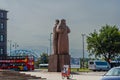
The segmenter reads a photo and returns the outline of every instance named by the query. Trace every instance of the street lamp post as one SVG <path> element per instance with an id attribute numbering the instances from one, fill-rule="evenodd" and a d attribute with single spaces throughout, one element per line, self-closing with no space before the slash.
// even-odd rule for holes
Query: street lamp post
<path id="1" fill-rule="evenodd" d="M 8 41 L 10 44 L 10 50 L 9 57 L 11 55 L 12 45 L 12 40 L 8 40 Z"/>
<path id="2" fill-rule="evenodd" d="M 15 47 L 15 55 L 16 53 L 17 47 L 18 47 L 20 46 L 16 43 L 15 42 L 13 47 Z"/>
<path id="3" fill-rule="evenodd" d="M 53 53 L 52 52 L 52 34 L 54 33 L 50 33 L 50 53 L 49 54 Z"/>
<path id="4" fill-rule="evenodd" d="M 82 67 L 84 68 L 84 38 L 85 34 L 82 34 L 82 38 L 83 48 L 83 63 Z"/>

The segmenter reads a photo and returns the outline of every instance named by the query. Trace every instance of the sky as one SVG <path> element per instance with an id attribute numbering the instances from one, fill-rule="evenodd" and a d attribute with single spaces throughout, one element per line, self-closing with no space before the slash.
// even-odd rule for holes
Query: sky
<path id="1" fill-rule="evenodd" d="M 75 54 L 77 55 L 82 53 L 82 38 L 81 34 L 85 34 L 88 35 L 95 30 L 98 30 L 103 26 L 107 24 L 111 25 L 115 25 L 119 27 L 120 29 L 120 11 L 119 6 L 120 0 L 0 0 L 0 9 L 3 9 L 8 10 L 8 25 L 7 23 L 8 30 L 7 28 L 8 34 L 8 40 L 12 40 L 13 44 L 15 41 L 19 46 L 19 48 L 23 48 L 27 46 L 30 47 L 36 47 L 40 48 L 41 47 L 48 48 L 49 51 L 50 44 L 49 38 L 50 40 L 50 33 L 52 32 L 55 22 L 56 19 L 62 20 L 60 19 L 66 19 L 66 23 L 71 30 L 71 32 L 69 35 L 70 52 L 71 54 Z M 86 46 L 87 48 L 86 40 L 85 43 L 85 52 L 87 52 Z"/>

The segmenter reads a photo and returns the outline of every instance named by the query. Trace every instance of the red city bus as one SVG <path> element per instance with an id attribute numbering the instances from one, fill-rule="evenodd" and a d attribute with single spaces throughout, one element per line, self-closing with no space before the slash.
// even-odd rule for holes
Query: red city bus
<path id="1" fill-rule="evenodd" d="M 26 70 L 30 71 L 28 70 L 34 70 L 34 57 L 32 56 L 7 56 L 6 58 L 0 57 L 0 69 L 8 69 L 19 70 L 28 71 Z"/>

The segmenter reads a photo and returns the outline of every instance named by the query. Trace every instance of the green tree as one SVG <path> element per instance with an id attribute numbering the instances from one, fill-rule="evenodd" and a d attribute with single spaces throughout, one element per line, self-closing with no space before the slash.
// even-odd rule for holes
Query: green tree
<path id="1" fill-rule="evenodd" d="M 40 55 L 40 56 L 35 63 L 36 68 L 39 68 L 39 64 L 47 64 L 48 62 L 48 54 L 47 53 L 43 53 L 41 54 Z"/>
<path id="2" fill-rule="evenodd" d="M 40 60 L 40 56 L 37 60 L 36 62 L 35 60 L 35 68 L 39 68 Z"/>
<path id="3" fill-rule="evenodd" d="M 89 34 L 89 36 L 87 36 L 87 49 L 90 54 L 91 55 L 95 55 L 95 57 L 101 57 L 108 62 L 110 61 L 108 60 L 115 58 L 116 55 L 117 57 L 120 53 L 120 48 L 119 50 L 120 46 L 120 32 L 117 26 L 115 25 L 113 26 L 107 25 L 103 26 L 102 27 L 99 31 L 100 32 L 94 31 L 94 32 Z"/>
<path id="4" fill-rule="evenodd" d="M 46 53 L 42 53 L 40 56 L 40 63 L 43 64 L 47 64 L 48 62 L 48 54 Z"/>

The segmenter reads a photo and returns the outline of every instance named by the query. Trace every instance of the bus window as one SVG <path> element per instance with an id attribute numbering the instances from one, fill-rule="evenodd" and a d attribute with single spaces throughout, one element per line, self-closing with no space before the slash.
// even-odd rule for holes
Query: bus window
<path id="1" fill-rule="evenodd" d="M 93 62 L 89 62 L 90 65 L 91 63 L 91 65 L 95 63 Z"/>
<path id="2" fill-rule="evenodd" d="M 95 62 L 97 66 L 98 65 L 107 65 L 107 62 Z"/>

